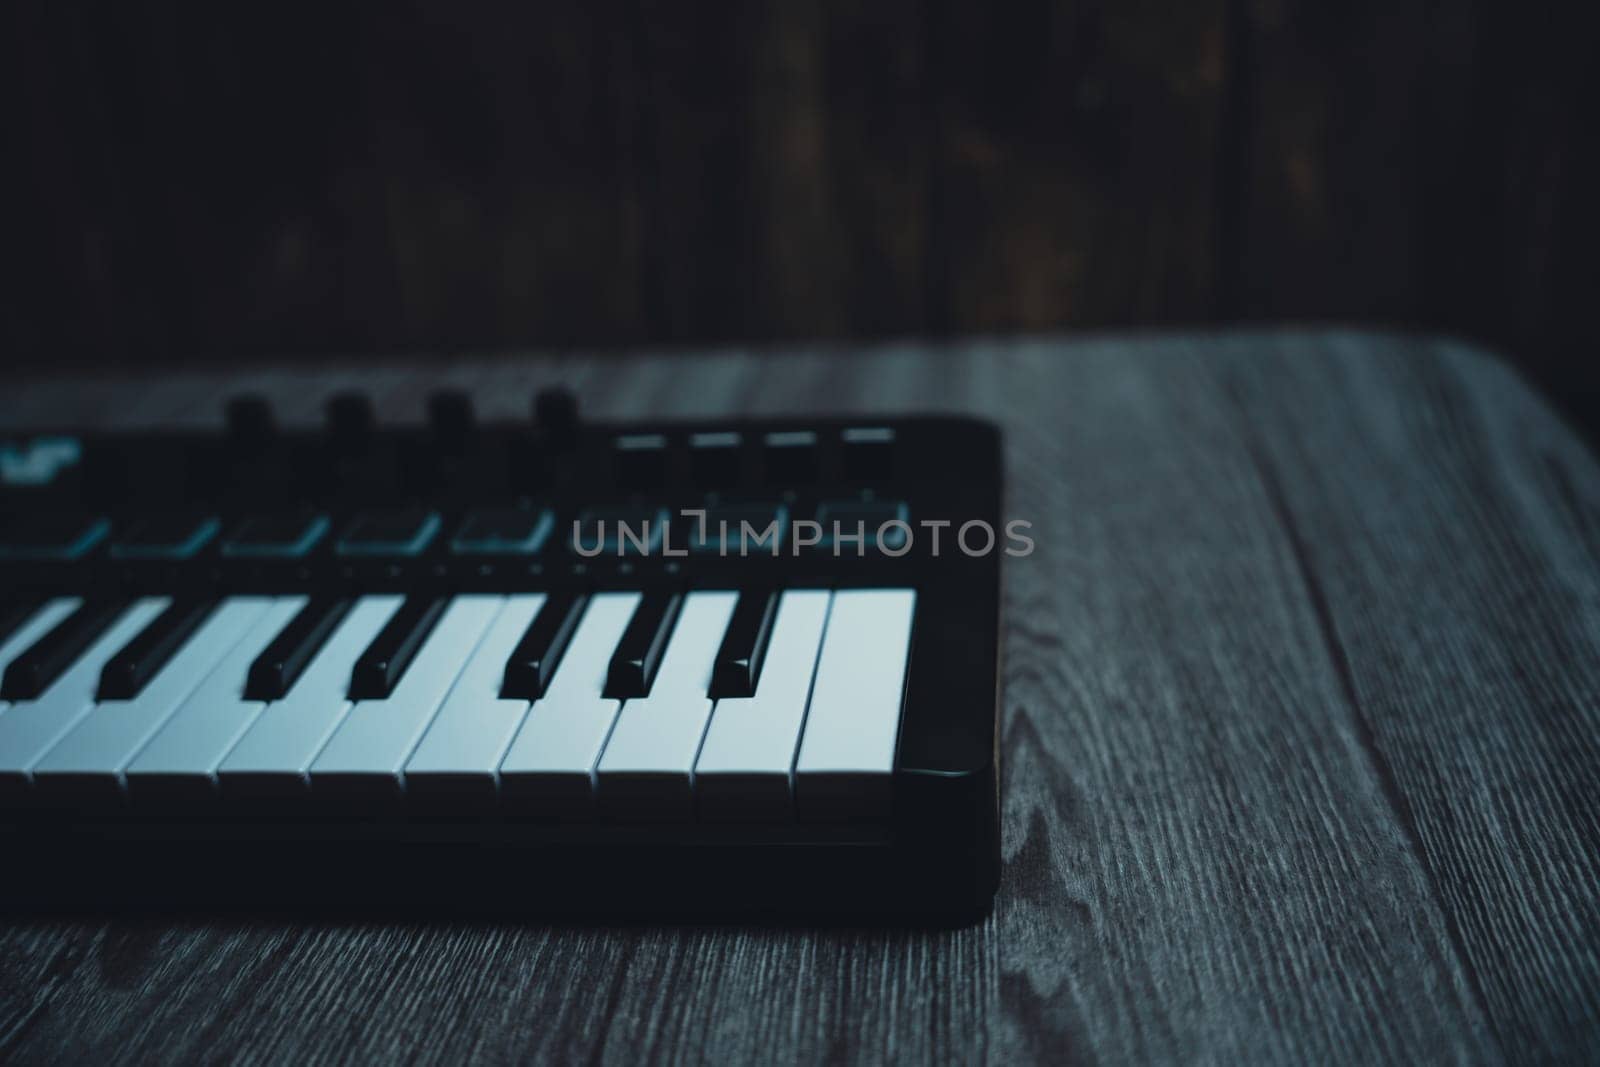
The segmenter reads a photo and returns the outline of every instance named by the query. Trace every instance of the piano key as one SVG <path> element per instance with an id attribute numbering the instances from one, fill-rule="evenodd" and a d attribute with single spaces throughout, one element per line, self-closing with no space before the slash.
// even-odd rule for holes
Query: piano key
<path id="1" fill-rule="evenodd" d="M 910 589 L 851 589 L 834 593 L 795 769 L 796 805 L 803 821 L 887 817 L 916 597 Z"/>
<path id="2" fill-rule="evenodd" d="M 405 784 L 408 795 L 450 794 L 492 804 L 497 792 L 499 764 L 529 708 L 529 699 L 502 696 L 502 677 L 513 648 L 548 607 L 545 594 L 527 594 L 508 597 L 405 766 Z"/>
<path id="3" fill-rule="evenodd" d="M 104 664 L 166 608 L 171 601 L 161 597 L 141 598 L 123 609 L 39 697 L 15 702 L 0 715 L 0 786 L 10 792 L 31 784 L 34 765 L 93 708 L 95 687 Z"/>
<path id="4" fill-rule="evenodd" d="M 310 766 L 352 707 L 346 695 L 353 664 L 404 603 L 400 595 L 361 596 L 282 699 L 268 704 L 220 764 L 217 774 L 225 796 L 289 798 L 308 794 Z"/>
<path id="5" fill-rule="evenodd" d="M 163 724 L 148 743 L 126 767 L 126 781 L 133 801 L 204 802 L 216 789 L 218 766 L 267 704 L 244 695 L 250 668 L 263 650 L 306 605 L 305 596 L 285 596 L 262 601 L 250 625 L 225 653 L 213 660 L 212 668 Z"/>
<path id="6" fill-rule="evenodd" d="M 583 596 L 559 592 L 546 598 L 540 611 L 514 648 L 504 666 L 500 697 L 506 699 L 536 700 L 543 695 L 581 617 L 584 601 Z"/>
<path id="7" fill-rule="evenodd" d="M 177 600 L 135 639 L 108 662 L 102 672 L 96 698 L 100 701 L 126 701 L 135 698 L 205 621 L 216 606 L 215 600 Z"/>
<path id="8" fill-rule="evenodd" d="M 43 796 L 79 800 L 119 796 L 122 791 L 126 767 L 169 718 L 255 625 L 272 601 L 263 597 L 238 597 L 225 599 L 134 699 L 102 699 L 38 761 L 34 769 L 35 784 Z M 127 646 L 132 649 L 172 614 L 170 607 Z"/>
<path id="9" fill-rule="evenodd" d="M 585 815 L 593 809 L 593 770 L 616 717 L 619 702 L 602 695 L 612 654 L 643 598 L 638 593 L 608 592 L 592 595 L 568 649 L 543 698 L 534 703 L 500 766 L 502 797 L 515 806 L 545 814 Z"/>
<path id="10" fill-rule="evenodd" d="M 609 665 L 604 696 L 613 699 L 639 698 L 648 695 L 662 655 L 682 604 L 682 598 L 679 594 L 653 593 L 644 596 L 617 645 Z"/>
<path id="11" fill-rule="evenodd" d="M 250 667 L 244 696 L 251 701 L 273 701 L 285 696 L 334 630 L 350 612 L 356 601 L 348 598 L 324 598 L 310 601 L 267 646 Z"/>
<path id="12" fill-rule="evenodd" d="M 454 598 L 388 698 L 357 700 L 311 767 L 312 791 L 327 790 L 353 797 L 370 798 L 399 796 L 402 786 L 401 774 L 405 764 L 450 689 L 505 601 L 501 596 L 467 595 Z"/>
<path id="13" fill-rule="evenodd" d="M 15 621 L 0 634 L 0 677 L 9 664 L 78 609 L 83 601 L 74 597 L 57 597 L 38 604 L 23 605 Z M 6 707 L 6 703 L 0 700 L 0 711 Z"/>
<path id="14" fill-rule="evenodd" d="M 447 602 L 444 598 L 410 597 L 356 663 L 352 671 L 348 695 L 351 700 L 381 700 L 389 696 L 428 637 L 444 612 Z"/>
<path id="15" fill-rule="evenodd" d="M 793 817 L 791 777 L 832 595 L 825 590 L 789 590 L 781 596 L 766 657 L 753 697 L 718 700 L 695 765 L 694 785 L 700 817 L 707 821 L 783 821 Z"/>
<path id="16" fill-rule="evenodd" d="M 709 696 L 713 699 L 749 697 L 754 693 L 767 647 L 778 600 L 777 594 L 769 590 L 755 590 L 742 593 L 716 657 Z"/>
<path id="17" fill-rule="evenodd" d="M 708 694 L 715 660 L 739 596 L 732 592 L 696 592 L 688 594 L 650 696 L 624 702 L 597 766 L 598 797 L 602 810 L 619 818 L 688 821 L 692 816 L 691 772 L 713 706 Z"/>
<path id="18" fill-rule="evenodd" d="M 96 600 L 83 602 L 73 614 L 63 620 L 7 665 L 4 677 L 0 682 L 0 698 L 14 702 L 36 699 L 94 643 L 127 609 L 128 604 L 120 601 Z"/>

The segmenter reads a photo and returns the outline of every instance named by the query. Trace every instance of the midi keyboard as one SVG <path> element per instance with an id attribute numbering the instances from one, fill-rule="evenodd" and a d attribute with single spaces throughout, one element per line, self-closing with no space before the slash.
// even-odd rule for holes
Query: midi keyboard
<path id="1" fill-rule="evenodd" d="M 14 906 L 347 908 L 715 918 L 778 915 L 960 920 L 986 912 L 998 881 L 998 617 L 1001 561 L 1016 545 L 1002 521 L 1000 440 L 991 425 L 955 417 L 610 424 L 583 421 L 569 392 L 540 392 L 526 423 L 478 423 L 466 395 L 435 393 L 422 422 L 380 427 L 362 395 L 333 397 L 322 427 L 280 428 L 263 399 L 237 397 L 214 432 L 0 432 L 0 836 L 8 861 L 0 902 Z"/>

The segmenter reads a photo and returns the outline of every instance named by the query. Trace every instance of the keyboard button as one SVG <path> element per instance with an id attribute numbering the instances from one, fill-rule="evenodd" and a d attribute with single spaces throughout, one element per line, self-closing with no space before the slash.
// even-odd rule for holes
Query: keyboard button
<path id="1" fill-rule="evenodd" d="M 902 500 L 840 500 L 821 503 L 817 512 L 817 521 L 822 528 L 821 539 L 813 550 L 821 553 L 843 555 L 867 555 L 883 550 L 898 552 L 907 546 L 908 530 L 896 526 L 882 531 L 884 524 L 892 521 L 909 522 L 909 509 Z M 880 544 L 880 529 L 884 535 Z"/>
<path id="2" fill-rule="evenodd" d="M 217 772 L 226 798 L 252 799 L 269 797 L 279 801 L 308 794 L 310 766 L 352 707 L 346 693 L 354 664 L 403 604 L 401 595 L 361 596 L 283 698 L 268 704 L 221 763 Z"/>
<path id="3" fill-rule="evenodd" d="M 36 699 L 77 660 L 126 611 L 128 604 L 118 601 L 85 601 L 75 611 L 10 662 L 0 683 L 0 698 L 15 702 Z"/>
<path id="4" fill-rule="evenodd" d="M 639 593 L 606 592 L 591 596 L 571 643 L 543 698 L 533 704 L 500 767 L 502 796 L 516 808 L 540 814 L 582 817 L 593 812 L 593 771 L 620 704 L 602 695 L 612 655 L 642 599 Z"/>
<path id="5" fill-rule="evenodd" d="M 858 482 L 886 480 L 892 476 L 895 444 L 895 431 L 888 427 L 859 427 L 846 429 L 841 433 L 842 454 L 846 477 Z"/>
<path id="6" fill-rule="evenodd" d="M 657 488 L 665 482 L 667 471 L 667 440 L 664 435 L 647 433 L 620 435 L 613 440 L 613 453 L 617 482 L 623 488 L 638 490 Z"/>
<path id="7" fill-rule="evenodd" d="M 103 540 L 110 531 L 110 523 L 107 519 L 54 514 L 39 514 L 8 520 L 0 530 L 0 560 L 27 561 L 71 561 L 85 556 Z"/>
<path id="8" fill-rule="evenodd" d="M 213 517 L 177 516 L 162 516 L 144 519 L 135 525 L 125 534 L 118 537 L 109 549 L 112 558 L 126 560 L 184 560 L 193 558 L 215 537 L 220 527 L 219 521 Z"/>
<path id="9" fill-rule="evenodd" d="M 754 694 L 775 616 L 778 597 L 776 592 L 761 590 L 742 593 L 716 657 L 710 691 L 711 699 L 750 697 Z"/>
<path id="10" fill-rule="evenodd" d="M 68 799 L 81 802 L 118 797 L 122 793 L 126 768 L 182 704 L 261 618 L 272 601 L 259 597 L 229 598 L 208 612 L 203 624 L 141 692 L 131 698 L 103 699 L 38 762 L 33 775 L 41 795 L 54 800 Z M 128 644 L 130 649 L 140 645 L 148 634 L 167 623 L 175 610 L 186 610 L 190 605 L 174 604 Z M 121 657 L 120 653 L 107 664 L 108 669 Z"/>
<path id="11" fill-rule="evenodd" d="M 575 529 L 572 547 L 581 556 L 602 556 L 607 557 L 653 555 L 659 551 L 668 524 L 668 512 L 664 509 L 591 509 L 580 516 Z"/>
<path id="12" fill-rule="evenodd" d="M 295 559 L 309 555 L 326 533 L 330 524 L 325 515 L 273 515 L 246 519 L 222 546 L 222 555 L 231 558 L 262 558 Z"/>
<path id="13" fill-rule="evenodd" d="M 71 597 L 49 599 L 42 604 L 23 606 L 0 634 L 0 678 L 14 660 L 30 648 L 81 607 L 82 600 Z M 0 711 L 7 704 L 0 699 Z"/>
<path id="14" fill-rule="evenodd" d="M 504 663 L 500 698 L 530 701 L 543 696 L 582 614 L 584 597 L 562 593 L 552 595 L 543 601 L 543 605 Z"/>
<path id="15" fill-rule="evenodd" d="M 375 699 L 358 699 L 311 767 L 312 789 L 354 800 L 396 799 L 402 791 L 402 769 L 450 689 L 505 601 L 504 596 L 464 595 L 451 600 L 407 671 L 386 697 Z"/>
<path id="16" fill-rule="evenodd" d="M 682 605 L 682 597 L 675 594 L 650 594 L 644 597 L 617 646 L 610 662 L 604 696 L 611 699 L 627 699 L 643 697 L 649 693 L 675 621 Z"/>
<path id="17" fill-rule="evenodd" d="M 506 662 L 513 649 L 548 605 L 543 593 L 509 596 L 460 675 L 405 767 L 405 790 L 415 797 L 447 796 L 453 799 L 466 798 L 491 805 L 498 791 L 498 766 L 528 710 L 529 699 L 505 698 L 501 691 Z"/>
<path id="18" fill-rule="evenodd" d="M 356 517 L 345 528 L 336 545 L 336 554 L 346 557 L 416 557 L 424 552 L 436 534 L 440 524 L 439 514 L 431 511 L 399 511 L 384 513 L 370 513 Z"/>
<path id="19" fill-rule="evenodd" d="M 465 518 L 450 544 L 451 551 L 458 555 L 487 556 L 532 556 L 540 552 L 554 527 L 554 517 L 550 510 L 500 509 L 472 512 Z"/>
<path id="20" fill-rule="evenodd" d="M 734 592 L 695 592 L 687 596 L 649 697 L 625 701 L 597 767 L 598 798 L 602 811 L 619 818 L 634 820 L 689 820 L 692 816 L 691 773 L 712 707 L 708 694 L 714 661 L 738 599 Z"/>
<path id="21" fill-rule="evenodd" d="M 348 697 L 354 701 L 388 698 L 444 612 L 447 602 L 444 598 L 409 598 L 354 666 L 351 676 Z"/>
<path id="22" fill-rule="evenodd" d="M 832 595 L 824 590 L 793 590 L 782 593 L 762 671 L 753 697 L 718 700 L 695 766 L 695 789 L 700 817 L 708 821 L 786 821 L 793 816 L 791 774 Z"/>
<path id="23" fill-rule="evenodd" d="M 740 482 L 743 451 L 743 439 L 739 433 L 728 431 L 693 433 L 689 440 L 691 473 L 695 483 L 704 488 L 724 488 Z"/>
<path id="24" fill-rule="evenodd" d="M 212 600 L 183 600 L 175 602 L 134 640 L 107 663 L 102 673 L 97 695 L 99 701 L 127 701 L 136 697 L 182 646 L 187 642 L 217 605 Z"/>
<path id="25" fill-rule="evenodd" d="M 153 597 L 138 600 L 115 616 L 84 649 L 74 662 L 36 699 L 24 699 L 12 704 L 0 716 L 0 785 L 9 791 L 32 784 L 32 767 L 94 707 L 94 691 L 104 664 L 169 606 L 167 598 Z"/>
<path id="26" fill-rule="evenodd" d="M 289 622 L 250 666 L 244 696 L 251 701 L 273 701 L 284 697 L 328 638 L 348 614 L 355 602 L 351 599 L 318 599 L 310 602 Z"/>
<path id="27" fill-rule="evenodd" d="M 781 431 L 767 433 L 763 439 L 766 479 L 769 483 L 784 486 L 808 483 L 816 479 L 818 471 L 817 436 L 813 431 Z"/>
<path id="28" fill-rule="evenodd" d="M 202 681 L 166 720 L 157 733 L 127 766 L 126 777 L 130 794 L 135 804 L 152 801 L 174 804 L 205 803 L 216 790 L 217 770 L 225 756 L 266 705 L 247 698 L 244 692 L 249 667 L 273 638 L 306 606 L 305 596 L 254 598 L 260 606 L 249 625 L 222 654 L 214 658 Z"/>
<path id="29" fill-rule="evenodd" d="M 843 590 L 834 594 L 797 761 L 795 787 L 799 817 L 810 822 L 888 816 L 890 789 L 909 653 L 916 594 L 908 589 Z"/>
<path id="30" fill-rule="evenodd" d="M 707 508 L 704 524 L 693 517 L 686 518 L 688 551 L 695 554 L 734 557 L 760 555 L 775 555 L 781 551 L 786 539 L 788 520 L 788 508 L 781 504 L 726 504 Z"/>

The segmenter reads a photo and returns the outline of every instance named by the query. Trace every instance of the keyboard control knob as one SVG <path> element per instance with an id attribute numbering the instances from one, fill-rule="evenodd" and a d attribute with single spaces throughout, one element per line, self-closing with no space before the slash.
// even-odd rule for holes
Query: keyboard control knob
<path id="1" fill-rule="evenodd" d="M 259 451 L 276 433 L 275 421 L 270 405 L 264 397 L 254 394 L 247 394 L 231 398 L 226 405 L 225 414 L 228 437 L 236 447 L 249 452 Z"/>
<path id="2" fill-rule="evenodd" d="M 435 436 L 442 444 L 458 447 L 472 435 L 475 427 L 475 418 L 471 398 L 467 392 L 459 390 L 438 390 L 430 396 L 428 404 L 429 422 Z"/>
<path id="3" fill-rule="evenodd" d="M 534 420 L 541 437 L 548 443 L 557 447 L 566 447 L 575 443 L 579 424 L 579 413 L 577 397 L 569 390 L 560 386 L 539 390 L 534 399 Z"/>
<path id="4" fill-rule="evenodd" d="M 326 417 L 329 434 L 335 446 L 344 451 L 359 451 L 371 436 L 375 421 L 371 400 L 364 394 L 353 392 L 336 394 L 327 402 Z"/>

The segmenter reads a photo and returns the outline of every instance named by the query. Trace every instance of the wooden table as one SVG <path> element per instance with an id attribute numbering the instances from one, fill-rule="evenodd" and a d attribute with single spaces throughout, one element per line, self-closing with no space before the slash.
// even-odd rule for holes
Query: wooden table
<path id="1" fill-rule="evenodd" d="M 996 418 L 1008 432 L 1009 515 L 1034 522 L 1039 551 L 1010 565 L 1005 579 L 1004 882 L 990 919 L 961 930 L 553 927 L 539 924 L 302 925 L 206 919 L 9 919 L 0 935 L 0 1060 L 640 1059 L 734 1062 L 805 1060 L 1409 1061 L 1589 1058 L 1600 1052 L 1600 472 L 1582 445 L 1514 375 L 1485 355 L 1443 342 L 1346 333 L 962 343 L 953 347 L 449 361 L 377 369 L 355 365 L 25 384 L 0 394 L 0 426 L 216 421 L 224 395 L 247 388 L 274 396 L 286 421 L 313 420 L 329 390 L 365 387 L 388 416 L 417 417 L 425 389 L 450 382 L 475 389 L 485 415 L 521 416 L 535 386 L 568 382 L 593 412 L 615 417 L 958 409 Z"/>

